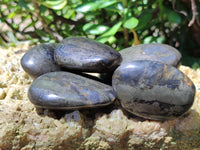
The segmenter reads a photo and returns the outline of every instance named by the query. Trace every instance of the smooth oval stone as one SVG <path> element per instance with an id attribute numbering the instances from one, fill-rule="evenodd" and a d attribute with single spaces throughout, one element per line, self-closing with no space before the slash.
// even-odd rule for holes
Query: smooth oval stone
<path id="1" fill-rule="evenodd" d="M 49 72 L 58 71 L 60 70 L 60 66 L 57 65 L 54 60 L 54 51 L 57 44 L 53 43 L 47 43 L 43 44 L 40 44 L 34 47 L 27 51 L 23 57 L 21 59 L 21 65 L 25 72 L 26 72 L 31 76 L 34 78 L 35 78 L 45 73 Z"/>
<path id="2" fill-rule="evenodd" d="M 81 76 L 66 72 L 51 72 L 43 75 L 35 79 L 31 85 L 28 92 L 28 96 L 31 102 L 37 107 L 47 108 L 52 109 L 63 109 L 80 108 L 84 108 L 102 106 L 108 105 L 114 101 L 116 97 L 112 87 L 99 82 Z"/>
<path id="3" fill-rule="evenodd" d="M 109 72 L 113 71 L 116 67 L 118 67 L 121 61 L 121 55 L 116 51 L 112 48 L 108 46 L 101 43 L 99 43 L 95 41 L 80 37 L 71 37 L 64 39 L 57 47 L 55 53 L 55 59 L 57 63 L 58 64 L 68 69 L 81 71 L 86 72 Z"/>
<path id="4" fill-rule="evenodd" d="M 142 44 L 131 47 L 125 49 L 120 51 L 120 53 L 123 59 L 122 64 L 127 63 L 129 63 L 136 60 L 146 60 L 157 61 L 168 64 L 174 66 L 178 66 L 180 62 L 182 56 L 178 50 L 169 45 L 163 44 L 151 43 L 153 44 Z"/>
<path id="5" fill-rule="evenodd" d="M 157 62 L 145 60 L 140 61 L 136 61 L 129 64 L 123 65 L 117 68 L 114 73 L 112 81 L 112 84 L 118 98 L 119 98 L 123 108 L 132 113 L 136 115 L 147 119 L 160 120 L 164 120 L 174 118 L 186 113 L 193 103 L 195 94 L 195 87 L 192 81 L 184 74 L 173 66 Z"/>

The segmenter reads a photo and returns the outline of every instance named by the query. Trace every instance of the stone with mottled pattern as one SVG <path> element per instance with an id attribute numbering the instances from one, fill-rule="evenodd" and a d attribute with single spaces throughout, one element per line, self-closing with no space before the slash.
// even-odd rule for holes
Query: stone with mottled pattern
<path id="1" fill-rule="evenodd" d="M 157 61 L 171 65 L 176 67 L 180 64 L 181 56 L 182 58 L 181 54 L 178 50 L 171 46 L 166 44 L 150 43 L 152 44 L 142 44 L 127 48 L 120 51 L 120 53 L 123 59 L 122 64 L 127 63 L 129 63 L 136 60 L 148 60 Z"/>
<path id="2" fill-rule="evenodd" d="M 113 76 L 112 83 L 113 87 L 116 92 L 118 98 L 119 98 L 123 108 L 132 113 L 138 116 L 149 119 L 156 120 L 164 120 L 174 118 L 180 116 L 186 112 L 187 112 L 193 103 L 194 98 L 195 94 L 195 87 L 192 81 L 184 74 L 173 66 L 165 64 L 158 62 L 146 60 L 139 60 L 131 63 L 122 65 L 116 69 Z"/>
<path id="3" fill-rule="evenodd" d="M 121 55 L 116 51 L 112 48 L 108 46 L 98 42 L 88 39 L 81 37 L 69 37 L 65 39 L 57 46 L 57 47 L 55 51 L 54 57 L 57 63 L 57 64 L 61 65 L 61 66 L 71 70 L 75 70 L 85 72 L 100 72 L 98 73 L 107 72 L 111 72 L 117 68 L 121 61 Z"/>
<path id="4" fill-rule="evenodd" d="M 61 70 L 60 66 L 57 65 L 54 60 L 54 51 L 57 44 L 53 43 L 46 43 L 44 44 L 40 44 L 28 50 L 21 59 L 21 65 L 25 72 L 27 73 L 34 78 L 35 78 L 45 73 L 50 72 L 57 71 Z"/>
<path id="5" fill-rule="evenodd" d="M 28 96 L 31 102 L 37 107 L 53 109 L 64 109 L 87 108 L 91 107 L 104 106 L 110 104 L 114 101 L 116 97 L 112 87 L 99 82 L 71 73 L 67 72 L 50 72 L 52 73 L 47 73 L 35 79 L 31 85 L 28 92 Z"/>

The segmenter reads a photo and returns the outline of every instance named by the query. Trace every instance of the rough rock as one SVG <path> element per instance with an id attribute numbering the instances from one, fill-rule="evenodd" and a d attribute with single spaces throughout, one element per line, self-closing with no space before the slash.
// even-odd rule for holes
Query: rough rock
<path id="1" fill-rule="evenodd" d="M 80 76 L 72 73 L 66 72 L 51 72 L 43 75 L 35 79 L 31 85 L 28 92 L 28 96 L 31 102 L 38 107 L 56 109 L 64 109 L 79 108 L 83 108 L 103 106 L 107 105 L 113 102 L 116 98 L 115 92 L 114 92 L 112 87 L 110 86 L 91 79 Z"/>
<path id="2" fill-rule="evenodd" d="M 169 149 L 178 150 L 182 149 L 189 150 L 196 150 L 200 148 L 200 81 L 200 68 L 196 71 L 184 66 L 180 66 L 180 70 L 189 76 L 196 86 L 196 96 L 192 108 L 184 115 L 176 119 L 168 121 L 153 121 L 145 120 L 129 114 L 118 106 L 101 108 L 101 109 L 78 110 L 63 112 L 58 112 L 46 110 L 39 111 L 35 109 L 34 105 L 29 102 L 27 95 L 28 88 L 32 80 L 23 70 L 20 66 L 20 60 L 23 55 L 30 47 L 25 45 L 14 48 L 4 49 L 0 48 L 0 65 L 2 66 L 0 69 L 0 98 L 1 96 L 0 105 L 0 149 L 5 150 L 13 149 L 18 150 L 29 150 L 33 149 L 44 150 L 64 150 L 68 149 L 75 150 L 77 149 L 82 150 L 88 149 L 103 150 L 110 150 L 115 149 L 119 150 L 148 149 L 160 150 Z"/>
<path id="3" fill-rule="evenodd" d="M 152 44 L 142 44 L 134 46 L 121 50 L 120 53 L 123 59 L 122 64 L 127 63 L 129 63 L 136 60 L 146 60 L 157 61 L 168 64 L 174 66 L 178 66 L 182 57 L 180 52 L 178 50 L 171 46 L 166 44 L 150 43 Z"/>
<path id="4" fill-rule="evenodd" d="M 146 60 L 133 61 L 133 62 L 121 65 L 115 71 L 112 80 L 112 85 L 124 109 L 138 116 L 143 117 L 147 119 L 158 120 L 162 120 L 171 119 L 179 116 L 187 112 L 193 103 L 195 94 L 195 87 L 191 80 L 184 74 L 176 68 L 170 65 L 164 64 L 159 62 Z"/>
<path id="5" fill-rule="evenodd" d="M 56 64 L 54 60 L 54 51 L 56 47 L 57 44 L 53 43 L 47 43 L 43 44 L 39 44 L 36 46 L 27 51 L 27 52 L 21 59 L 21 64 L 23 68 L 28 74 L 34 78 L 38 77 L 39 76 L 48 72 L 58 71 L 61 70 L 61 67 Z"/>
<path id="6" fill-rule="evenodd" d="M 121 61 L 121 55 L 116 51 L 112 48 L 108 46 L 98 42 L 88 39 L 80 37 L 69 37 L 65 39 L 60 43 L 59 43 L 55 51 L 55 55 L 54 55 L 56 63 L 68 69 L 86 72 L 99 72 L 97 73 L 106 72 L 111 72 L 118 66 Z"/>

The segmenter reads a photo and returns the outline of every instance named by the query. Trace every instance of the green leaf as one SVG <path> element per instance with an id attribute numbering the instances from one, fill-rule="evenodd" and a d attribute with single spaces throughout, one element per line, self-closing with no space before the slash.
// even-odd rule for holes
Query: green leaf
<path id="1" fill-rule="evenodd" d="M 84 12 L 82 13 L 86 12 L 97 9 L 98 8 L 98 4 L 96 3 L 88 3 L 84 5 L 80 5 L 82 6 L 76 8 L 76 11 L 79 12 Z"/>
<path id="2" fill-rule="evenodd" d="M 200 66 L 196 61 L 192 66 L 193 69 L 196 70 L 199 68 L 200 68 Z M 198 90 L 200 90 L 199 88 Z"/>
<path id="3" fill-rule="evenodd" d="M 174 11 L 167 8 L 162 9 L 164 10 L 164 14 L 163 15 L 165 19 L 166 17 L 168 21 L 172 23 L 180 23 L 181 21 L 181 16 L 177 13 Z"/>
<path id="4" fill-rule="evenodd" d="M 50 0 L 44 1 L 46 0 L 42 0 L 38 1 L 38 2 L 47 7 L 55 10 L 59 10 L 63 8 L 64 8 L 67 3 L 67 0 Z"/>
<path id="5" fill-rule="evenodd" d="M 143 41 L 144 44 L 152 43 L 153 41 L 153 36 L 147 36 L 149 37 L 145 37 L 145 39 Z"/>
<path id="6" fill-rule="evenodd" d="M 130 29 L 131 29 L 135 28 L 138 24 L 138 22 L 139 22 L 137 18 L 133 17 L 130 18 L 124 22 L 123 27 Z"/>
<path id="7" fill-rule="evenodd" d="M 9 13 L 8 17 L 7 15 L 8 19 L 10 19 L 15 18 L 13 17 L 17 14 L 14 12 L 10 12 L 12 13 Z"/>
<path id="8" fill-rule="evenodd" d="M 89 23 L 85 24 L 83 27 L 83 31 L 88 32 L 90 34 L 94 35 L 98 35 L 104 33 L 109 27 L 102 25 L 97 25 Z"/>
<path id="9" fill-rule="evenodd" d="M 170 10 L 168 10 L 168 13 L 166 15 L 168 20 L 173 23 L 181 23 L 181 18 L 179 14 L 174 11 Z"/>
<path id="10" fill-rule="evenodd" d="M 102 8 L 105 8 L 114 4 L 118 2 L 119 1 L 115 0 L 113 1 L 109 1 L 105 2 L 101 1 L 101 5 L 98 7 Z"/>
<path id="11" fill-rule="evenodd" d="M 117 3 L 117 0 L 112 0 L 114 1 L 105 1 L 107 2 L 103 1 L 97 1 L 88 3 L 80 6 L 76 8 L 76 11 L 79 12 L 83 12 L 81 13 L 87 12 L 101 8 L 105 8 L 114 4 Z"/>
<path id="12" fill-rule="evenodd" d="M 135 29 L 136 30 L 140 30 L 146 27 L 147 25 L 148 24 L 149 24 L 152 18 L 152 13 L 147 12 L 147 13 L 142 14 L 140 18 L 139 19 L 139 23 Z"/>
<path id="13" fill-rule="evenodd" d="M 24 8 L 28 10 L 29 9 L 28 4 L 29 3 L 24 0 L 18 0 L 18 3 L 21 8 Z"/>
<path id="14" fill-rule="evenodd" d="M 24 0 L 18 0 L 18 3 L 21 8 L 24 8 L 28 10 L 29 9 L 28 6 L 28 2 L 27 2 Z"/>
<path id="15" fill-rule="evenodd" d="M 121 14 L 125 21 L 126 21 L 132 17 L 131 10 L 130 12 L 128 8 L 124 8 L 123 11 L 123 13 Z"/>
<path id="16" fill-rule="evenodd" d="M 116 24 L 110 29 L 102 35 L 95 40 L 102 43 L 103 43 L 107 42 L 110 37 L 115 35 L 120 28 L 122 24 L 122 22 L 120 21 Z"/>
<path id="17" fill-rule="evenodd" d="M 123 11 L 124 8 L 123 7 L 122 3 L 118 3 L 117 5 L 117 9 L 121 11 Z"/>
<path id="18" fill-rule="evenodd" d="M 166 39 L 164 38 L 166 37 L 157 37 L 156 39 L 156 43 L 164 43 Z"/>
<path id="19" fill-rule="evenodd" d="M 45 31 L 39 30 L 34 31 L 38 34 L 36 35 L 39 35 L 41 37 L 47 37 L 47 33 Z"/>
<path id="20" fill-rule="evenodd" d="M 116 40 L 115 36 L 112 36 L 108 38 L 108 42 L 109 44 L 113 44 L 117 39 Z"/>
<path id="21" fill-rule="evenodd" d="M 72 9 L 70 6 L 66 5 L 62 10 L 62 11 L 64 18 L 70 18 L 74 16 L 75 16 L 75 9 Z"/>
<path id="22" fill-rule="evenodd" d="M 45 6 L 44 5 L 40 5 L 39 9 L 40 7 L 40 13 L 43 14 L 49 9 Z"/>

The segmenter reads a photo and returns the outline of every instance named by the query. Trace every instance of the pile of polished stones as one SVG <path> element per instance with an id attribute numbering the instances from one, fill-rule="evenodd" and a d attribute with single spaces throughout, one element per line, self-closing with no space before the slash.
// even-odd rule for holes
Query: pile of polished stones
<path id="1" fill-rule="evenodd" d="M 96 107 L 108 105 L 117 99 L 120 101 L 122 107 L 127 111 L 137 116 L 154 120 L 163 120 L 175 118 L 187 112 L 193 103 L 195 94 L 195 87 L 192 81 L 183 73 L 176 68 L 180 65 L 181 54 L 174 48 L 168 45 L 162 44 L 143 44 L 124 49 L 119 52 L 108 46 L 82 37 L 70 37 L 57 44 L 50 43 L 40 44 L 30 49 L 21 59 L 21 64 L 23 68 L 34 80 L 29 89 L 28 96 L 31 102 L 38 108 L 57 109 L 76 109 Z M 93 77 L 87 73 L 100 73 L 103 78 Z"/>

